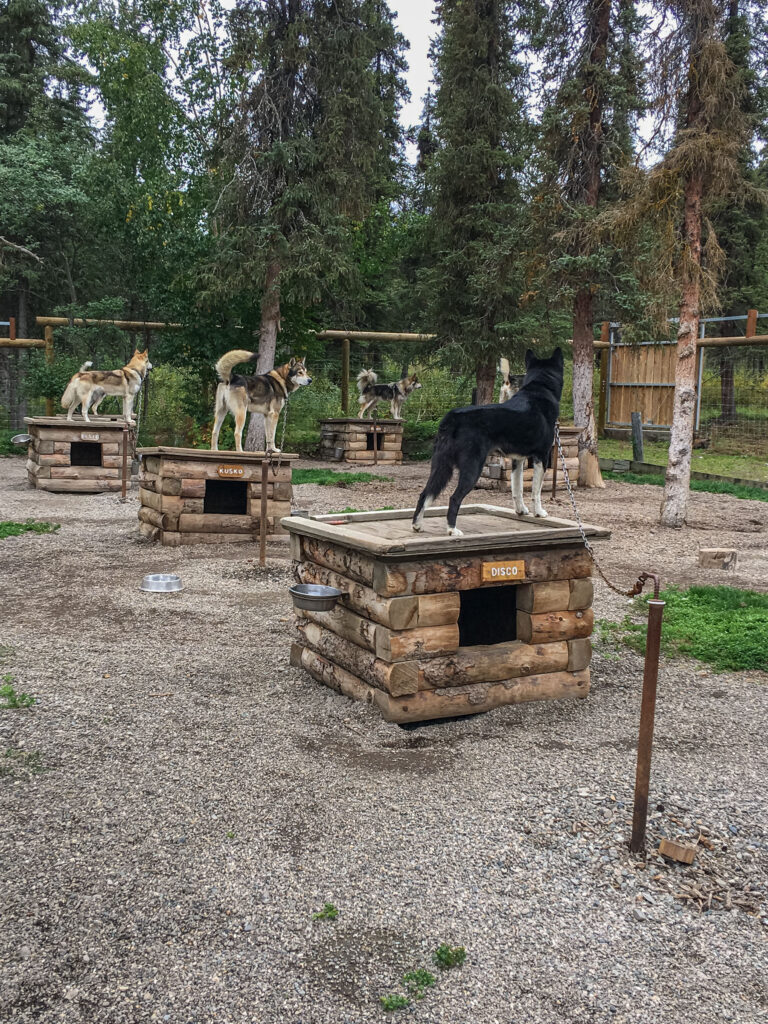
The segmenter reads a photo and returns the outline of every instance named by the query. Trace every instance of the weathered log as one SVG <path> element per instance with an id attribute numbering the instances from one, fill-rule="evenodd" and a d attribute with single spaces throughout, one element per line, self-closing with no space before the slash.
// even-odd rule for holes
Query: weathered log
<path id="1" fill-rule="evenodd" d="M 375 688 L 383 689 L 394 695 L 402 695 L 416 692 L 422 684 L 422 678 L 417 661 L 388 663 L 350 641 L 344 639 L 327 629 L 307 619 L 300 619 L 297 623 L 297 629 L 308 645 L 333 662 L 343 667 Z"/>
<path id="2" fill-rule="evenodd" d="M 585 547 L 563 547 L 514 551 L 511 556 L 504 551 L 490 552 L 481 556 L 460 557 L 431 562 L 420 561 L 396 563 L 376 562 L 367 581 L 380 596 L 435 593 L 498 586 L 498 582 L 483 582 L 482 577 L 482 564 L 488 561 L 521 560 L 525 562 L 525 582 L 542 582 L 589 577 L 591 573 L 591 559 Z M 339 561 L 339 556 L 333 551 L 329 557 Z M 327 564 L 318 557 L 311 556 L 312 560 Z M 323 547 L 329 547 L 322 542 L 314 542 Z M 350 574 L 340 569 L 345 576 Z"/>
<path id="3" fill-rule="evenodd" d="M 248 515 L 206 514 L 192 514 L 182 513 L 179 517 L 179 531 L 183 533 L 187 532 L 204 533 L 249 533 L 258 529 L 258 520 Z"/>
<path id="4" fill-rule="evenodd" d="M 333 610 L 321 612 L 308 610 L 297 610 L 297 615 L 321 626 L 349 641 L 372 652 L 376 652 L 376 636 L 377 624 L 363 617 L 348 609 L 337 604 Z"/>
<path id="5" fill-rule="evenodd" d="M 569 580 L 560 580 L 550 582 L 530 584 L 521 584 L 516 591 L 517 603 L 517 609 L 523 611 L 531 613 L 537 613 L 564 609 L 568 609 L 571 592 Z"/>
<path id="6" fill-rule="evenodd" d="M 286 502 L 290 503 L 292 496 L 292 488 L 291 481 L 281 480 L 268 483 L 267 494 L 269 499 Z M 260 499 L 261 495 L 261 480 L 257 482 L 251 482 L 249 485 L 249 494 L 252 499 Z"/>
<path id="7" fill-rule="evenodd" d="M 122 488 L 120 479 L 105 479 L 101 478 L 80 480 L 62 479 L 41 479 L 38 475 L 37 482 L 38 489 L 61 493 L 97 493 L 111 491 L 118 491 Z"/>
<path id="8" fill-rule="evenodd" d="M 70 454 L 45 454 L 39 453 L 37 461 L 42 465 L 46 465 L 60 467 L 68 467 L 70 464 Z"/>
<path id="9" fill-rule="evenodd" d="M 178 496 L 196 498 L 205 498 L 206 483 L 205 479 L 194 479 L 171 477 L 155 477 L 159 481 L 158 488 L 163 494 L 171 496 Z"/>
<path id="10" fill-rule="evenodd" d="M 291 646 L 290 662 L 292 666 L 304 668 L 314 679 L 352 699 L 372 703 L 374 690 L 349 672 L 307 648 L 295 643 Z"/>
<path id="11" fill-rule="evenodd" d="M 419 689 L 429 689 L 483 682 L 494 682 L 524 676 L 562 671 L 569 668 L 569 649 L 565 641 L 544 644 L 528 645 L 517 640 L 493 645 L 466 647 L 460 647 L 456 652 L 446 656 L 420 662 L 423 682 Z"/>
<path id="12" fill-rule="evenodd" d="M 163 530 L 163 515 L 161 511 L 141 505 L 138 511 L 138 517 L 140 522 L 149 524 L 159 530 Z"/>
<path id="13" fill-rule="evenodd" d="M 161 457 L 146 456 L 147 469 L 165 478 L 174 477 L 184 479 L 221 479 L 218 472 L 218 463 L 211 461 L 198 461 Z M 227 478 L 243 482 L 250 482 L 261 477 L 261 461 L 258 462 L 246 462 L 242 464 L 243 472 L 242 476 Z M 291 468 L 290 464 L 270 468 L 270 481 L 291 481 Z"/>
<path id="14" fill-rule="evenodd" d="M 122 455 L 106 455 L 102 453 L 102 467 L 109 468 L 122 469 Z"/>
<path id="15" fill-rule="evenodd" d="M 68 443 L 75 442 L 96 440 L 100 443 L 117 443 L 122 435 L 122 429 L 107 428 L 91 423 L 82 422 L 73 427 L 40 427 L 36 428 L 30 427 L 30 433 L 42 440 Z M 98 435 L 98 439 L 88 437 L 84 439 L 81 434 Z"/>
<path id="16" fill-rule="evenodd" d="M 139 492 L 139 498 L 141 505 L 162 512 L 163 495 L 147 489 L 144 485 L 144 481 L 140 481 Z"/>
<path id="17" fill-rule="evenodd" d="M 522 611 L 517 611 L 517 638 L 525 643 L 548 643 L 560 640 L 578 639 L 591 636 L 594 616 L 591 608 L 586 610 L 548 612 L 533 614 Z"/>
<path id="18" fill-rule="evenodd" d="M 376 653 L 382 660 L 393 662 L 416 658 L 423 659 L 433 655 L 456 651 L 459 645 L 459 628 L 457 624 L 443 626 L 423 627 L 396 632 L 380 625 L 376 625 Z"/>
<path id="19" fill-rule="evenodd" d="M 591 640 L 588 638 L 581 638 L 567 641 L 568 651 L 568 663 L 567 667 L 569 671 L 579 671 L 587 668 L 591 662 L 592 648 Z"/>
<path id="20" fill-rule="evenodd" d="M 341 601 L 346 607 L 393 630 L 401 630 L 424 626 L 448 625 L 457 622 L 460 609 L 460 599 L 458 593 L 400 597 L 386 599 L 379 596 L 370 588 L 347 578 L 332 570 L 310 562 L 298 566 L 297 573 L 301 582 L 315 583 L 335 587 L 344 593 Z"/>
<path id="21" fill-rule="evenodd" d="M 583 579 L 573 579 L 569 581 L 570 587 L 570 596 L 568 606 L 568 610 L 577 610 L 591 607 L 593 602 L 594 590 L 593 582 L 591 578 L 585 578 Z"/>
<path id="22" fill-rule="evenodd" d="M 335 545 L 326 541 L 308 537 L 301 537 L 301 561 L 310 561 L 338 572 L 343 576 L 353 580 L 370 586 L 373 580 L 375 563 L 369 558 L 353 550 Z M 392 597 L 396 593 L 404 593 L 404 590 L 399 592 L 392 591 Z M 384 593 L 380 588 L 375 588 L 378 593 Z"/>
<path id="23" fill-rule="evenodd" d="M 182 545 L 209 544 L 253 543 L 253 535 L 246 533 L 224 533 L 178 532 L 164 529 L 161 540 L 163 546 L 169 546 L 173 547 Z"/>
<path id="24" fill-rule="evenodd" d="M 140 522 L 138 526 L 139 532 L 142 536 L 151 541 L 155 541 L 159 539 L 161 532 L 158 528 L 148 523 Z"/>
<path id="25" fill-rule="evenodd" d="M 154 493 L 161 493 L 161 479 L 153 474 L 148 474 L 142 465 L 139 472 L 138 479 L 139 486 Z"/>
<path id="26" fill-rule="evenodd" d="M 78 480 L 97 479 L 101 478 L 106 479 L 120 479 L 120 471 L 116 468 L 106 468 L 102 466 L 68 466 L 51 466 L 51 478 Z"/>

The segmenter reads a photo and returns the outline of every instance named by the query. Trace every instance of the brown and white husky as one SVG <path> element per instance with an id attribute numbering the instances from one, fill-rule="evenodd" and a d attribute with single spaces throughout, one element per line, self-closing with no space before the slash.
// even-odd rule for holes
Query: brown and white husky
<path id="1" fill-rule="evenodd" d="M 148 355 L 148 348 L 142 352 L 136 349 L 129 362 L 119 370 L 105 371 L 91 370 L 92 361 L 85 362 L 77 373 L 73 375 L 61 399 L 62 408 L 68 409 L 67 419 L 72 421 L 76 407 L 80 405 L 84 421 L 89 422 L 88 410 L 93 403 L 95 412 L 101 400 L 107 395 L 123 397 L 123 416 L 128 424 L 135 425 L 132 415 L 133 403 L 137 394 L 140 390 L 147 373 L 152 367 Z"/>
<path id="2" fill-rule="evenodd" d="M 248 411 L 262 414 L 265 420 L 266 448 L 268 452 L 275 452 L 275 434 L 278 418 L 288 396 L 299 387 L 311 384 L 313 379 L 308 375 L 304 361 L 294 357 L 287 363 L 264 374 L 245 377 L 231 372 L 237 364 L 256 361 L 258 354 L 245 350 L 232 350 L 221 357 L 215 365 L 220 382 L 217 388 L 215 403 L 215 418 L 211 441 L 211 450 L 218 450 L 219 431 L 229 411 L 233 414 L 235 421 L 235 451 L 242 451 L 242 434 Z"/>

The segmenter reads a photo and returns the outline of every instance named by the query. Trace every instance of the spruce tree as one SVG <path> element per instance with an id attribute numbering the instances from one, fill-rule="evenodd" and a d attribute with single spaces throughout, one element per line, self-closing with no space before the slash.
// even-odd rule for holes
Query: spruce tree
<path id="1" fill-rule="evenodd" d="M 432 51 L 437 87 L 432 125 L 438 143 L 428 174 L 432 220 L 433 267 L 427 274 L 431 319 L 455 367 L 475 372 L 479 404 L 492 401 L 497 361 L 508 345 L 504 335 L 514 334 L 514 324 L 525 283 L 522 253 L 526 205 L 520 180 L 531 150 L 532 133 L 525 107 L 527 71 L 520 59 L 522 6 L 502 0 L 441 0 L 435 5 L 440 32 Z"/>

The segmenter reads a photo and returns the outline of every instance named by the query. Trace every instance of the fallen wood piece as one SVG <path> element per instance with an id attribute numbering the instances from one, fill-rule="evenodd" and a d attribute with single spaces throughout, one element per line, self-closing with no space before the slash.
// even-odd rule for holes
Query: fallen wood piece
<path id="1" fill-rule="evenodd" d="M 658 848 L 661 855 L 669 859 L 686 864 L 692 864 L 695 858 L 696 847 L 692 845 L 673 841 L 666 838 L 662 838 Z M 704 898 L 702 894 L 697 894 L 700 898 Z"/>
<path id="2" fill-rule="evenodd" d="M 698 554 L 699 567 L 723 570 L 730 570 L 737 568 L 738 558 L 738 553 L 736 549 L 700 548 Z"/>

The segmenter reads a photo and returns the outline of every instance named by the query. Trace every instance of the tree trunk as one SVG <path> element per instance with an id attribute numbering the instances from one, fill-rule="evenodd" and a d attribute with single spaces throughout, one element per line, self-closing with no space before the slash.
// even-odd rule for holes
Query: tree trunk
<path id="1" fill-rule="evenodd" d="M 493 401 L 493 395 L 496 373 L 496 364 L 495 359 L 490 358 L 484 360 L 478 364 L 476 371 L 476 403 L 480 405 L 489 404 Z"/>
<path id="2" fill-rule="evenodd" d="M 577 162 L 576 173 L 583 174 L 583 194 L 579 197 L 587 207 L 596 208 L 599 200 L 600 176 L 603 159 L 603 132 L 602 119 L 604 98 L 601 74 L 605 69 L 610 26 L 611 0 L 590 0 L 586 10 L 587 24 L 587 37 L 591 43 L 589 58 L 583 77 L 583 96 L 589 112 L 588 128 L 582 140 L 581 158 Z M 573 320 L 573 390 L 574 424 L 583 429 L 579 440 L 579 487 L 605 487 L 599 468 L 596 424 L 593 413 L 593 294 L 588 284 L 578 291 L 574 299 Z"/>
<path id="3" fill-rule="evenodd" d="M 703 179 L 699 173 L 691 173 L 685 182 L 684 237 L 686 249 L 678 332 L 673 417 L 665 487 L 660 521 L 663 526 L 679 528 L 684 525 L 689 488 L 696 402 L 696 356 L 700 317 L 700 281 Z"/>
<path id="4" fill-rule="evenodd" d="M 257 374 L 267 373 L 274 368 L 277 336 L 280 326 L 280 291 L 279 287 L 280 265 L 277 260 L 272 260 L 267 268 L 261 307 L 260 339 L 256 369 Z M 251 413 L 244 448 L 250 451 L 264 451 L 266 443 L 264 418 L 261 414 Z"/>
<path id="5" fill-rule="evenodd" d="M 27 371 L 28 355 L 27 351 L 19 349 L 16 356 L 19 381 L 17 400 L 17 426 L 23 426 L 24 419 L 27 415 L 27 400 L 24 388 L 24 380 Z M 28 293 L 26 284 L 22 281 L 19 286 L 18 295 L 17 337 L 26 338 L 30 336 L 28 326 Z"/>
<path id="6" fill-rule="evenodd" d="M 573 319 L 573 395 L 574 425 L 583 429 L 578 441 L 579 463 L 578 484 L 582 487 L 605 488 L 598 461 L 597 432 L 593 409 L 593 296 L 588 287 L 579 291 L 574 298 Z"/>

